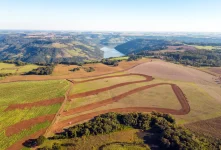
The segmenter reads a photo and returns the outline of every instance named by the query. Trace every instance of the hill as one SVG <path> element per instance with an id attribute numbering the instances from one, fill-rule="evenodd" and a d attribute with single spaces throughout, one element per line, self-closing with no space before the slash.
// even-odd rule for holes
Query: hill
<path id="1" fill-rule="evenodd" d="M 115 49 L 116 49 L 122 53 L 126 54 L 135 53 L 145 50 L 162 50 L 167 48 L 167 46 L 171 45 L 171 43 L 167 41 L 163 40 L 147 39 L 137 39 L 130 41 L 120 45 L 116 46 Z"/>
<path id="2" fill-rule="evenodd" d="M 81 62 L 84 60 L 90 60 L 99 59 L 103 58 L 103 52 L 97 47 L 81 39 L 80 40 L 70 35 L 66 37 L 59 37 L 59 34 L 55 34 L 54 36 L 48 37 L 50 35 L 41 35 L 36 37 L 32 35 L 26 34 L 21 34 L 13 35 L 9 34 L 4 36 L 0 40 L 0 60 L 19 60 L 24 62 L 35 63 L 44 63 L 67 62 Z"/>

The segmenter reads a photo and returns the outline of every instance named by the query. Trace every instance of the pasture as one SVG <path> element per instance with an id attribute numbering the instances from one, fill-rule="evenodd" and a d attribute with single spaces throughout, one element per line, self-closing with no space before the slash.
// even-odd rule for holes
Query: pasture
<path id="1" fill-rule="evenodd" d="M 140 145 L 142 145 L 143 141 L 143 139 L 139 137 L 139 135 L 141 131 L 134 129 L 127 129 L 127 130 L 104 135 L 90 136 L 81 138 L 69 139 L 51 140 L 47 140 L 42 146 L 42 147 L 47 146 L 51 147 L 53 144 L 54 143 L 61 143 L 59 144 L 65 143 L 69 143 L 70 146 L 68 148 L 71 148 L 79 150 L 84 150 L 88 149 L 88 150 L 92 149 L 96 149 L 96 150 L 108 144 L 114 143 L 117 142 L 132 144 L 135 143 L 140 143 Z M 67 147 L 64 146 L 63 148 L 67 148 Z M 137 149 L 140 150 L 144 150 L 142 149 Z M 136 147 L 135 145 L 133 148 Z M 140 146 L 136 146 L 139 147 L 141 147 Z M 147 145 L 146 147 L 148 148 Z"/>
<path id="2" fill-rule="evenodd" d="M 17 81 L 23 81 L 44 80 L 48 80 L 69 79 L 86 78 L 100 76 L 124 71 L 134 67 L 142 63 L 151 61 L 147 58 L 144 58 L 137 61 L 130 61 L 128 62 L 124 60 L 124 61 L 119 62 L 119 65 L 115 67 L 102 64 L 103 63 L 89 64 L 83 65 L 83 67 L 89 68 L 87 67 L 92 67 L 96 70 L 92 72 L 86 72 L 82 69 L 79 71 L 73 72 L 69 70 L 80 66 L 72 65 L 64 65 L 60 64 L 56 65 L 52 74 L 53 75 L 40 75 L 42 76 L 34 75 L 29 75 L 25 76 L 21 75 L 16 75 L 7 77 L 0 80 L 0 83 L 10 82 Z"/>
<path id="3" fill-rule="evenodd" d="M 31 64 L 29 64 L 22 66 L 16 66 L 15 64 L 1 63 L 0 64 L 0 73 L 7 73 L 18 74 L 22 74 L 30 71 L 39 67 L 39 66 Z"/>
<path id="4" fill-rule="evenodd" d="M 208 50 L 219 49 L 221 47 L 215 46 L 205 46 L 195 45 L 191 45 L 194 47 L 198 49 Z"/>
<path id="5" fill-rule="evenodd" d="M 55 115 L 60 108 L 61 104 L 64 99 L 65 92 L 66 92 L 69 86 L 68 82 L 64 80 L 54 80 L 52 81 L 46 81 L 22 82 L 8 83 L 0 84 L 0 105 L 1 103 L 0 110 L 0 138 L 1 136 L 0 145 L 0 149 L 12 149 L 22 147 L 21 142 L 34 134 L 47 129 L 50 125 Z M 47 100 L 50 99 L 54 102 L 50 103 L 44 103 Z M 58 100 L 60 101 L 56 101 L 56 97 Z M 41 105 L 34 105 L 39 104 Z"/>

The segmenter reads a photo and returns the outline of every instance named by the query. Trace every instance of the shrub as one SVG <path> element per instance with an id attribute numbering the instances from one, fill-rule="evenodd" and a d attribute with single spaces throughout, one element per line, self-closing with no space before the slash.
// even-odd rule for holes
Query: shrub
<path id="1" fill-rule="evenodd" d="M 36 140 L 36 142 L 38 146 L 43 144 L 45 142 L 46 138 L 43 136 L 39 136 Z"/>
<path id="2" fill-rule="evenodd" d="M 118 66 L 119 65 L 119 61 L 121 60 L 114 60 L 106 59 L 102 59 L 101 62 L 102 63 L 106 65 L 114 66 Z"/>
<path id="3" fill-rule="evenodd" d="M 25 74 L 28 75 L 48 75 L 52 74 L 54 67 L 55 66 L 48 66 L 44 67 L 40 67 L 36 69 L 34 69 L 31 71 Z"/>
<path id="4" fill-rule="evenodd" d="M 70 71 L 75 72 L 80 70 L 80 68 L 78 67 L 76 68 L 74 68 L 68 71 Z"/>
<path id="5" fill-rule="evenodd" d="M 86 68 L 85 66 L 84 70 L 87 72 L 92 72 L 96 70 L 92 67 L 90 67 Z"/>

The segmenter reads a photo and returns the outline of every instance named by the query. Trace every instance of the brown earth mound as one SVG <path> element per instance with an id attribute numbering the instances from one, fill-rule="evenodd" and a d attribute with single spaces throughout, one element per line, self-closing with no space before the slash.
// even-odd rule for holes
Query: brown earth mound
<path id="1" fill-rule="evenodd" d="M 46 122 L 47 121 L 52 121 L 55 115 L 53 114 L 51 115 L 42 116 L 35 118 L 34 118 L 27 120 L 22 121 L 17 123 L 13 125 L 8 127 L 6 130 L 5 134 L 7 135 L 5 136 L 10 136 L 14 134 L 16 134 L 22 131 L 22 130 L 29 129 L 33 126 L 37 124 Z"/>
<path id="2" fill-rule="evenodd" d="M 202 134 L 202 133 L 208 136 L 216 137 L 217 138 L 221 139 L 221 117 L 217 117 L 219 118 L 208 119 L 210 120 L 199 121 L 194 123 L 191 123 L 186 125 L 184 125 L 188 128 L 193 131 L 197 133 Z"/>
<path id="3" fill-rule="evenodd" d="M 46 106 L 55 104 L 60 103 L 61 103 L 65 100 L 64 99 L 63 97 L 59 97 L 61 98 L 57 98 L 46 100 L 40 101 L 31 103 L 17 104 L 13 104 L 8 106 L 4 111 L 9 111 L 17 109 L 22 109 L 35 107 Z"/>

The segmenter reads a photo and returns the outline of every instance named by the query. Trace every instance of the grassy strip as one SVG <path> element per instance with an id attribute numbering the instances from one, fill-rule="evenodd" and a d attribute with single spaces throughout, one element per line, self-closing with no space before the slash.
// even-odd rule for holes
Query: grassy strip
<path id="1" fill-rule="evenodd" d="M 34 102 L 42 100 L 50 99 L 64 96 L 65 93 L 69 86 L 68 82 L 65 80 L 52 80 L 48 81 L 38 81 L 22 82 L 10 83 L 0 84 L 0 90 L 1 88 L 0 97 L 1 97 L 0 101 L 0 105 L 7 105 L 15 103 L 27 103 Z"/>
<path id="2" fill-rule="evenodd" d="M 0 142 L 0 149 L 5 150 L 3 149 L 7 149 L 7 148 L 15 143 L 17 142 L 15 141 L 17 141 L 34 133 L 49 126 L 50 124 L 50 122 L 43 122 L 45 123 L 38 124 L 34 126 L 29 130 L 24 130 L 18 134 L 13 135 L 9 137 L 6 137 L 4 131 L 1 131 L 0 134 L 1 139 Z"/>
<path id="3" fill-rule="evenodd" d="M 46 106 L 38 107 L 34 107 L 30 109 L 18 110 L 4 112 L 0 112 L 0 122 L 1 122 L 0 126 L 0 130 L 2 130 L 7 127 L 11 125 L 13 125 L 21 121 L 26 120 L 27 120 L 41 116 L 52 114 L 55 114 L 59 109 L 61 105 L 62 104 L 54 104 L 56 105 Z"/>

